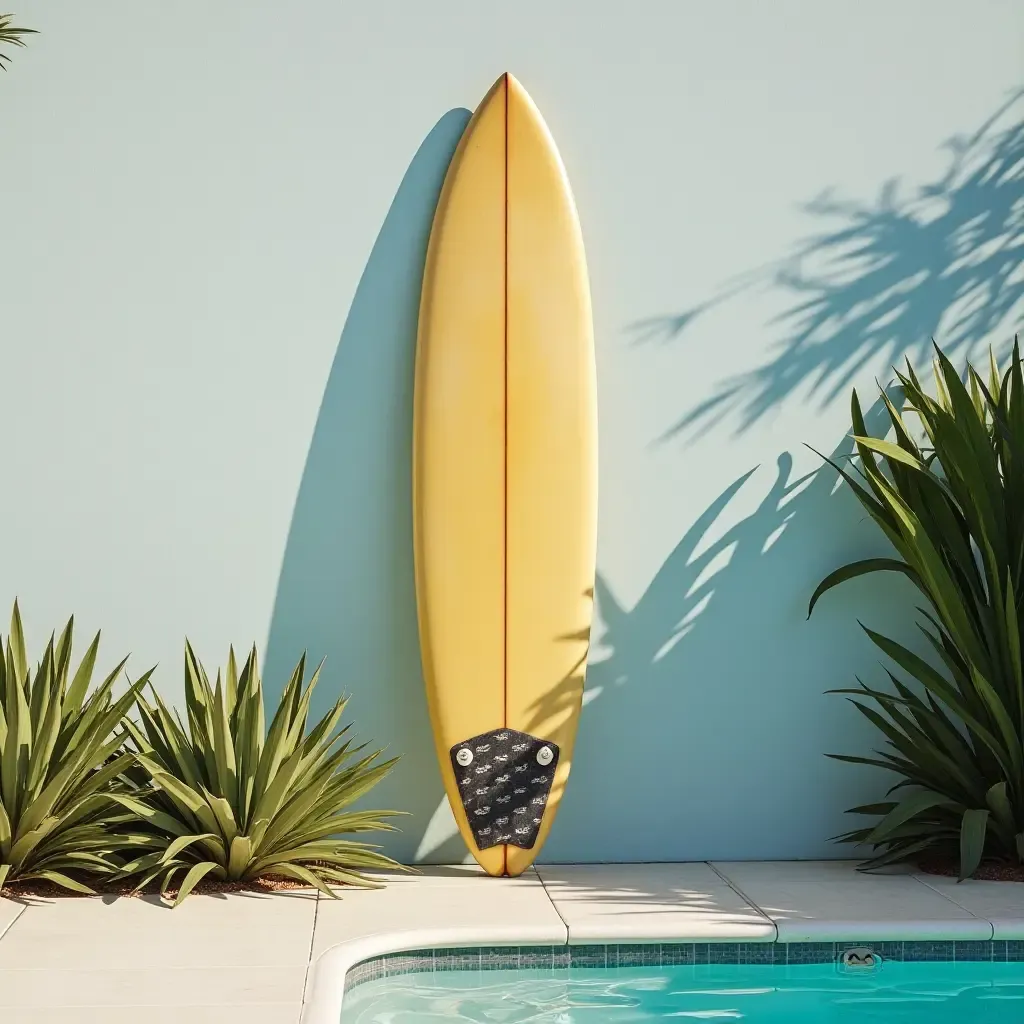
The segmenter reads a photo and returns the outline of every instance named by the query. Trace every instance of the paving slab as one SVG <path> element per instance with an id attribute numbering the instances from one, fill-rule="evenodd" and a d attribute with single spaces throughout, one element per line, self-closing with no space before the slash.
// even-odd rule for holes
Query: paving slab
<path id="1" fill-rule="evenodd" d="M 857 870 L 857 861 L 821 861 L 817 862 L 776 862 L 714 863 L 715 869 L 777 925 L 779 941 L 901 940 L 930 939 L 989 940 L 992 936 L 992 926 L 987 919 L 978 917 L 911 874 L 868 874 Z"/>
<path id="2" fill-rule="evenodd" d="M 989 921 L 993 928 L 993 938 L 997 940 L 1024 940 L 1024 882 L 992 881 L 970 879 L 958 883 L 955 878 L 931 875 L 922 873 L 915 876 L 921 881 L 975 916 Z"/>
<path id="3" fill-rule="evenodd" d="M 320 899 L 313 939 L 312 957 L 314 961 L 330 947 L 356 939 L 395 933 L 406 938 L 399 938 L 394 948 L 455 945 L 565 944 L 568 932 L 533 869 L 518 878 L 491 878 L 475 866 L 452 868 L 425 867 L 418 875 L 383 874 L 378 877 L 387 884 L 383 889 L 369 890 L 341 889 L 341 900 Z"/>
<path id="4" fill-rule="evenodd" d="M 154 1005 L 148 1004 L 115 1007 L 105 1006 L 81 1007 L 70 1009 L 65 1007 L 19 1008 L 16 1018 L 6 1017 L 5 1024 L 98 1024 L 299 1024 L 300 1009 L 291 1003 L 227 1006 L 188 1007 L 186 1012 L 179 1006 Z"/>
<path id="5" fill-rule="evenodd" d="M 61 1008 L 67 1013 L 66 1021 L 76 1021 L 80 1008 L 139 1006 L 148 1003 L 177 1008 L 182 1017 L 196 1007 L 231 1007 L 258 1005 L 265 1003 L 289 1003 L 297 1017 L 302 998 L 306 968 L 302 966 L 287 966 L 181 968 L 47 970 L 12 969 L 0 971 L 0 1019 L 9 1018 L 6 1010 L 28 1008 Z"/>
<path id="6" fill-rule="evenodd" d="M 134 898 L 88 897 L 31 901 L 0 941 L 0 969 L 108 969 L 115 964 L 119 969 L 304 966 L 307 962 L 316 911 L 316 893 L 300 891 L 270 894 L 234 894 L 191 896 L 175 909 L 156 897 Z"/>
<path id="7" fill-rule="evenodd" d="M 11 900 L 6 898 L 0 898 L 0 939 L 5 934 L 14 923 L 25 908 L 25 904 L 20 901 Z"/>
<path id="8" fill-rule="evenodd" d="M 682 941 L 721 942 L 770 942 L 776 938 L 776 926 L 740 895 L 706 863 L 677 864 L 577 865 L 543 865 L 536 868 L 547 892 L 568 929 L 570 944 Z"/>

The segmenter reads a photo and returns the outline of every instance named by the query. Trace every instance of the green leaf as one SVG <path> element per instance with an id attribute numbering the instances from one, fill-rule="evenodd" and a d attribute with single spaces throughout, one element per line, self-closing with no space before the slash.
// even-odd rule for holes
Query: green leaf
<path id="1" fill-rule="evenodd" d="M 904 862 L 912 858 L 914 854 L 918 853 L 933 845 L 932 839 L 927 838 L 914 841 L 900 843 L 892 845 L 887 852 L 870 857 L 862 866 L 862 870 L 866 871 L 877 870 L 892 864 Z"/>
<path id="2" fill-rule="evenodd" d="M 211 861 L 205 861 L 192 866 L 187 873 L 173 902 L 173 906 L 177 907 L 207 875 L 213 874 L 217 877 L 223 870 L 221 866 Z"/>
<path id="3" fill-rule="evenodd" d="M 187 834 L 187 827 L 181 820 L 138 798 L 119 793 L 111 793 L 110 800 L 130 810 L 135 817 L 151 824 L 160 830 L 174 836 L 179 836 Z"/>
<path id="4" fill-rule="evenodd" d="M 825 593 L 832 588 L 857 577 L 881 571 L 900 572 L 907 576 L 911 581 L 920 587 L 920 579 L 915 571 L 903 561 L 890 558 L 869 558 L 850 563 L 830 573 L 817 587 L 809 602 L 807 617 L 810 618 L 818 599 Z"/>
<path id="5" fill-rule="evenodd" d="M 947 796 L 929 791 L 920 791 L 907 796 L 881 820 L 871 833 L 871 842 L 875 843 L 883 841 L 894 829 L 922 812 L 943 805 L 947 805 L 951 802 Z"/>
<path id="6" fill-rule="evenodd" d="M 213 838 L 218 838 L 210 833 L 204 834 L 177 836 L 168 846 L 163 852 L 161 856 L 161 862 L 166 863 L 172 861 L 183 851 L 190 846 L 204 839 Z"/>
<path id="7" fill-rule="evenodd" d="M 960 837 L 960 857 L 959 882 L 973 876 L 981 862 L 984 852 L 988 822 L 990 812 L 986 809 L 967 809 L 963 815 Z"/>
<path id="8" fill-rule="evenodd" d="M 992 813 L 993 820 L 997 828 L 1004 832 L 1004 840 L 1009 847 L 1013 842 L 1013 834 L 1016 827 L 1015 815 L 1008 794 L 1007 784 L 1005 780 L 992 786 L 986 794 L 986 803 Z"/>
<path id="9" fill-rule="evenodd" d="M 98 654 L 100 639 L 100 634 L 98 631 L 77 669 L 64 700 L 65 717 L 77 716 L 80 711 L 88 691 Z M 123 660 L 116 670 L 119 673 L 124 664 Z"/>
<path id="10" fill-rule="evenodd" d="M 95 891 L 87 885 L 55 870 L 46 869 L 20 875 L 25 879 L 39 879 L 49 881 L 71 891 L 86 895 L 95 895 Z"/>
<path id="11" fill-rule="evenodd" d="M 910 467 L 920 472 L 926 471 L 922 461 L 896 443 L 864 436 L 854 436 L 853 440 L 857 445 L 870 450 L 883 456 L 887 459 Z"/>
<path id="12" fill-rule="evenodd" d="M 11 823 L 1 800 L 0 802 L 0 863 L 6 861 L 9 856 L 12 839 L 12 832 Z"/>
<path id="13" fill-rule="evenodd" d="M 239 879 L 244 877 L 252 858 L 252 844 L 247 836 L 236 836 L 231 842 L 227 872 L 227 878 L 232 879 Z"/>
<path id="14" fill-rule="evenodd" d="M 38 849 L 42 842 L 62 820 L 56 816 L 51 816 L 44 819 L 39 826 L 21 835 L 14 842 L 11 848 L 9 856 L 10 861 L 15 868 L 21 868 L 31 854 Z"/>
<path id="15" fill-rule="evenodd" d="M 331 898 L 337 898 L 337 894 L 318 877 L 316 873 L 301 865 L 290 863 L 275 863 L 271 873 L 305 883 Z"/>
<path id="16" fill-rule="evenodd" d="M 9 641 L 17 681 L 24 687 L 28 676 L 28 661 L 27 661 L 25 640 L 18 601 L 15 599 L 11 619 Z"/>

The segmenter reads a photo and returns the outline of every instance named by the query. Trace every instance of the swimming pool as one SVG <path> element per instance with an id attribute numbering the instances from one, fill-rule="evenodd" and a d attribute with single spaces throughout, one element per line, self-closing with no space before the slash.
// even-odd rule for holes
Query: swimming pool
<path id="1" fill-rule="evenodd" d="M 961 946 L 964 959 L 957 961 L 882 959 L 870 971 L 845 969 L 821 944 L 801 948 L 792 962 L 742 963 L 685 962 L 618 966 L 567 966 L 503 968 L 495 965 L 502 952 L 495 950 L 486 969 L 472 951 L 438 951 L 432 968 L 424 969 L 422 954 L 401 954 L 361 975 L 358 966 L 344 1001 L 341 1024 L 426 1024 L 440 1020 L 478 1024 L 644 1024 L 655 1021 L 744 1021 L 753 1024 L 1018 1024 L 1024 1020 L 1024 962 L 1004 959 L 1006 943 L 919 943 L 925 950 Z M 636 946 L 633 958 L 666 959 L 659 954 Z M 777 960 L 779 945 L 762 947 L 767 959 Z M 802 958 L 828 958 L 827 962 L 801 963 Z M 830 948 L 838 958 L 849 943 Z M 528 963 L 531 957 L 508 953 Z"/>

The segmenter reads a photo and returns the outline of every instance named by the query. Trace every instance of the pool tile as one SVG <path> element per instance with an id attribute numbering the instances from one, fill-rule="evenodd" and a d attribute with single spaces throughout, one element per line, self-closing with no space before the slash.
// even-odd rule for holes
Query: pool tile
<path id="1" fill-rule="evenodd" d="M 614 955 L 614 964 L 619 967 L 644 966 L 660 966 L 662 962 L 660 944 L 654 943 L 650 944 L 627 944 L 610 947 L 609 956 L 609 962 Z M 610 952 L 614 948 L 614 954 Z"/>
<path id="2" fill-rule="evenodd" d="M 481 967 L 481 953 L 479 948 L 459 947 L 445 950 L 436 952 L 434 958 L 434 971 L 463 971 L 468 970 L 479 971 Z"/>
<path id="3" fill-rule="evenodd" d="M 520 966 L 520 948 L 515 946 L 501 947 L 484 947 L 481 952 L 480 965 L 482 970 L 494 970 L 515 969 Z"/>
<path id="4" fill-rule="evenodd" d="M 695 947 L 693 943 L 662 943 L 660 947 L 661 953 L 661 961 L 663 966 L 692 965 L 695 961 Z"/>
<path id="5" fill-rule="evenodd" d="M 739 963 L 755 965 L 770 965 L 776 963 L 777 948 L 778 944 L 774 943 L 740 943 L 739 948 Z"/>
<path id="6" fill-rule="evenodd" d="M 982 942 L 959 941 L 954 943 L 954 959 L 959 962 L 987 962 L 993 960 L 993 952 L 994 942 Z"/>
<path id="7" fill-rule="evenodd" d="M 950 941 L 908 941 L 904 944 L 904 961 L 909 962 L 932 962 L 953 961 L 955 956 L 955 943 Z"/>
<path id="8" fill-rule="evenodd" d="M 557 947 L 547 946 L 539 946 L 537 947 L 524 947 L 520 949 L 520 968 L 534 970 L 554 970 L 554 951 Z"/>
<path id="9" fill-rule="evenodd" d="M 739 943 L 708 943 L 708 964 L 738 964 L 740 947 Z"/>
<path id="10" fill-rule="evenodd" d="M 396 955 L 390 955 L 384 958 L 384 968 L 386 976 L 393 976 L 429 972 L 434 969 L 434 959 L 432 955 L 425 956 L 421 955 L 400 954 Z"/>
<path id="11" fill-rule="evenodd" d="M 886 960 L 916 962 L 986 962 L 1010 959 L 1024 961 L 1024 941 L 924 940 L 905 941 L 849 940 L 840 942 L 660 943 L 587 944 L 568 946 L 493 946 L 401 951 L 387 954 L 353 966 L 346 977 L 345 991 L 356 985 L 383 977 L 441 970 L 482 972 L 505 969 L 551 970 L 701 965 L 805 965 L 835 962 L 849 947 L 866 946 Z"/>
<path id="12" fill-rule="evenodd" d="M 574 968 L 604 968 L 607 963 L 606 945 L 576 945 L 569 947 L 570 966 Z"/>
<path id="13" fill-rule="evenodd" d="M 836 943 L 828 942 L 797 942 L 786 944 L 786 963 L 791 965 L 804 964 L 827 963 L 832 962 L 836 959 L 837 953 Z"/>

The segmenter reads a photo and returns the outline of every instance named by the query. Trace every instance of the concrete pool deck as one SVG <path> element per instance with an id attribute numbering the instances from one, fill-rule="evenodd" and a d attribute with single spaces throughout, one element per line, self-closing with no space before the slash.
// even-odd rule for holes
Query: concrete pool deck
<path id="1" fill-rule="evenodd" d="M 519 879 L 489 879 L 473 866 L 424 867 L 419 875 L 386 876 L 386 889 L 346 891 L 337 902 L 310 892 L 192 896 L 174 911 L 154 898 L 87 898 L 0 900 L 0 1020 L 7 1024 L 181 1024 L 276 1024 L 336 1024 L 345 968 L 356 962 L 391 951 L 438 946 L 496 946 L 656 942 L 822 942 L 838 940 L 1024 940 L 1024 883 L 964 882 L 907 872 L 863 875 L 852 861 L 595 865 L 543 865 Z"/>

